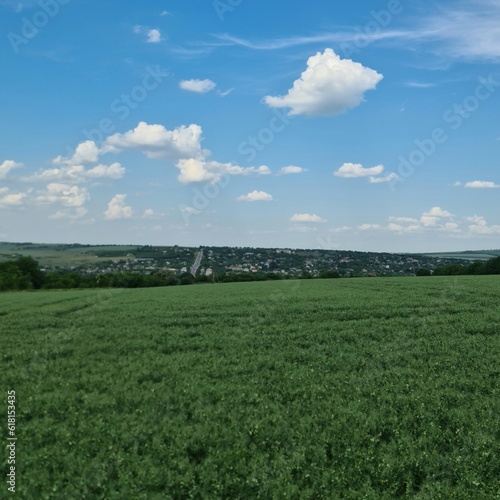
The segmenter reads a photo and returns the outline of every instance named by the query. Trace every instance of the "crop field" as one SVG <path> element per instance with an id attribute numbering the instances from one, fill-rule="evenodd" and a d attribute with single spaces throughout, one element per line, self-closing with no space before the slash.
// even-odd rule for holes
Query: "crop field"
<path id="1" fill-rule="evenodd" d="M 25 499 L 252 499 L 338 499 L 500 499 L 500 276 L 460 276 L 456 277 L 299 280 L 126 290 L 87 290 L 1 293 L 0 308 L 2 414 L 0 428 L 4 444 L 7 436 L 7 391 L 16 391 L 16 496 Z M 7 452 L 4 445 L 0 472 L 5 479 Z M 6 497 L 7 483 L 3 479 L 0 497 Z"/>

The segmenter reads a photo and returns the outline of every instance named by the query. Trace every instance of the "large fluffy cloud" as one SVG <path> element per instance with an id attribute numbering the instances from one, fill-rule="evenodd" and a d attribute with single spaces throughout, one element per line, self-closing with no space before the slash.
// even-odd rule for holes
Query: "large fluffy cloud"
<path id="1" fill-rule="evenodd" d="M 178 127 L 173 130 L 167 130 L 163 125 L 155 124 L 151 125 L 145 122 L 140 122 L 136 128 L 123 134 L 117 133 L 108 137 L 104 142 L 102 152 L 119 152 L 123 150 L 137 149 L 141 151 L 149 158 L 157 159 L 162 158 L 177 160 L 181 158 L 196 158 L 201 157 L 203 153 L 201 149 L 202 128 L 198 125 L 194 124 Z"/>
<path id="2" fill-rule="evenodd" d="M 54 164 L 57 164 L 70 166 L 83 165 L 97 162 L 99 157 L 100 151 L 96 144 L 92 141 L 88 140 L 78 145 L 72 157 L 67 158 L 60 156 L 56 157 L 53 161 Z"/>
<path id="3" fill-rule="evenodd" d="M 60 183 L 49 183 L 46 190 L 35 199 L 40 203 L 47 204 L 60 204 L 65 207 L 79 207 L 85 204 L 90 198 L 88 191 L 86 188 Z"/>
<path id="4" fill-rule="evenodd" d="M 383 76 L 375 71 L 351 60 L 341 58 L 331 49 L 327 49 L 323 52 L 309 58 L 306 69 L 285 96 L 266 96 L 264 100 L 268 106 L 275 108 L 290 108 L 289 115 L 320 115 L 329 116 L 339 114 L 349 109 L 357 106 L 363 101 L 365 92 L 375 89 L 378 83 L 382 80 Z"/>
<path id="5" fill-rule="evenodd" d="M 133 211 L 131 207 L 126 204 L 126 194 L 116 194 L 111 200 L 108 204 L 107 210 L 104 213 L 105 218 L 109 220 L 124 219 L 132 217 Z"/>

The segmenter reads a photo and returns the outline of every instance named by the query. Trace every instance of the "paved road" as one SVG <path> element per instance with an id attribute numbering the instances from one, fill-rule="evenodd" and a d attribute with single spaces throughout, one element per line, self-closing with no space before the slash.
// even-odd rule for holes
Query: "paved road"
<path id="1" fill-rule="evenodd" d="M 196 258 L 194 264 L 192 265 L 190 269 L 190 273 L 194 276 L 195 276 L 200 266 L 203 255 L 203 250 L 201 250 L 197 253 Z"/>

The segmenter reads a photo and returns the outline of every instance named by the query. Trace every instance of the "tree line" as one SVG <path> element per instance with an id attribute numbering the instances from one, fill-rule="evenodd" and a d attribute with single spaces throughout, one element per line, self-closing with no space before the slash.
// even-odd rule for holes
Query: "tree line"
<path id="1" fill-rule="evenodd" d="M 37 261 L 31 257 L 22 257 L 8 262 L 0 263 L 0 291 L 13 290 L 93 288 L 139 288 L 184 285 L 189 285 L 197 283 L 209 283 L 216 280 L 207 276 L 198 276 L 194 277 L 188 273 L 184 273 L 178 276 L 172 271 L 160 270 L 148 275 L 133 272 L 121 273 L 110 273 L 95 275 L 84 275 L 74 272 L 45 272 L 41 270 Z M 431 270 L 423 268 L 416 272 L 417 276 L 483 275 L 500 274 L 500 257 L 496 257 L 484 262 L 474 262 L 466 266 L 459 264 L 452 264 Z M 242 273 L 238 274 L 219 275 L 216 281 L 225 283 L 232 282 L 267 281 L 272 280 L 292 279 L 288 275 L 273 273 Z M 318 277 L 314 278 L 311 273 L 304 270 L 298 279 L 324 279 L 341 278 L 340 274 L 336 271 L 331 270 L 320 273 Z"/>
<path id="2" fill-rule="evenodd" d="M 473 262 L 465 266 L 461 264 L 452 264 L 436 268 L 432 271 L 424 268 L 420 269 L 416 272 L 416 276 L 428 276 L 432 275 L 437 276 L 471 275 L 489 275 L 500 274 L 500 257 L 495 257 L 483 262 Z"/>

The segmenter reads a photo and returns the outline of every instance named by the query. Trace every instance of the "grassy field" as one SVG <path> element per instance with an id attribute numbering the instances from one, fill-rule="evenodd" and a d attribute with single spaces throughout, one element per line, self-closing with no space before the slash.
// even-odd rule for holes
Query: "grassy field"
<path id="1" fill-rule="evenodd" d="M 0 299 L 2 413 L 6 411 L 7 390 L 16 390 L 16 458 L 17 496 L 28 499 L 298 498 L 353 499 L 491 499 L 500 497 L 500 276 L 462 277 L 453 277 L 282 281 L 133 290 L 2 293 Z M 1 417 L 1 438 L 7 437 L 6 418 Z M 0 471 L 5 479 L 7 450 Z M 4 481 L 0 497 L 9 492 Z"/>
<path id="2" fill-rule="evenodd" d="M 39 261 L 42 266 L 60 266 L 62 267 L 95 264 L 112 260 L 128 260 L 127 254 L 131 251 L 136 250 L 137 246 L 78 246 L 72 247 L 69 245 L 20 244 L 12 243 L 0 243 L 0 262 L 9 261 L 16 258 L 30 256 Z M 95 256 L 107 252 L 111 252 L 114 254 L 112 258 L 105 256 Z"/>

